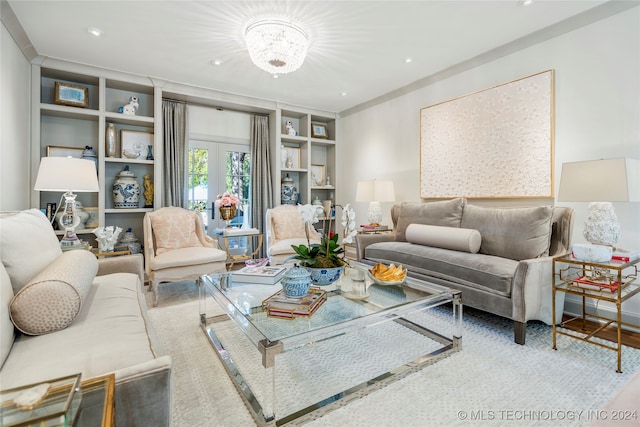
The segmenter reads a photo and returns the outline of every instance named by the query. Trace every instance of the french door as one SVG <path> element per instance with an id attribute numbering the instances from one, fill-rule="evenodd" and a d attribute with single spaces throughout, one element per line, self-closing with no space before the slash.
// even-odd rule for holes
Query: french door
<path id="1" fill-rule="evenodd" d="M 215 230 L 226 226 L 227 222 L 222 219 L 218 210 L 214 204 L 218 195 L 227 192 L 236 196 L 240 199 L 240 204 L 231 222 L 232 226 L 240 227 L 244 224 L 250 224 L 250 209 L 251 205 L 249 188 L 250 174 L 250 149 L 249 144 L 216 142 L 196 139 L 191 139 L 189 143 L 188 158 L 188 207 L 201 213 L 208 235 L 213 236 Z"/>

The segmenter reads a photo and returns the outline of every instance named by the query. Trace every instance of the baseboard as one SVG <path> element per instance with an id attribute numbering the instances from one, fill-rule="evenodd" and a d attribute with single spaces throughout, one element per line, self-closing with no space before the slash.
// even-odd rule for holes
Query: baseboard
<path id="1" fill-rule="evenodd" d="M 593 300 L 586 302 L 586 309 L 587 313 L 593 313 L 606 318 L 614 320 L 616 319 L 617 315 L 615 307 L 608 307 L 603 303 L 596 305 Z M 623 322 L 639 326 L 635 328 L 623 325 L 623 329 L 633 330 L 640 333 L 640 314 L 622 311 L 622 320 Z M 567 298 L 564 304 L 564 313 L 573 316 L 580 316 L 582 312 L 582 304 L 580 300 L 575 301 Z"/>

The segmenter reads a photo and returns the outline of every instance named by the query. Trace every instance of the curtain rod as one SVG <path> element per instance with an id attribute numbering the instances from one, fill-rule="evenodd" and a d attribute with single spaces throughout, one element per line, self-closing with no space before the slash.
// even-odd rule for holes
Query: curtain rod
<path id="1" fill-rule="evenodd" d="M 254 112 L 243 110 L 223 107 L 211 105 L 203 103 L 194 102 L 190 102 L 168 98 L 163 97 L 162 100 L 165 101 L 169 101 L 189 105 L 206 107 L 213 108 L 219 111 L 229 111 L 242 113 L 259 116 L 270 116 L 270 113 L 264 113 Z"/>

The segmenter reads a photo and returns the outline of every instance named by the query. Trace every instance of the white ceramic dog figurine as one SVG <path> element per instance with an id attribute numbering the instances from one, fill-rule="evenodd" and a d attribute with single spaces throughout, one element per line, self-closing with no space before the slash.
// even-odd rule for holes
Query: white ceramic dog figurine
<path id="1" fill-rule="evenodd" d="M 297 133 L 293 125 L 292 121 L 286 121 L 285 123 L 285 127 L 288 135 L 292 135 L 293 136 L 297 135 Z"/>
<path id="2" fill-rule="evenodd" d="M 131 96 L 128 104 L 123 106 L 118 109 L 118 112 L 127 115 L 135 115 L 136 111 L 139 107 L 138 98 L 135 96 Z"/>

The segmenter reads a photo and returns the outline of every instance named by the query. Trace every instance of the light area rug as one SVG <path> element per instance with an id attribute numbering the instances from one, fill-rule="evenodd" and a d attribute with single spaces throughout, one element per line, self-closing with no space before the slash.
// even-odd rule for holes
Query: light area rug
<path id="1" fill-rule="evenodd" d="M 533 426 L 584 426 L 607 415 L 599 411 L 632 374 L 640 369 L 640 350 L 623 347 L 623 373 L 616 373 L 616 352 L 562 336 L 558 336 L 558 350 L 552 350 L 552 327 L 533 321 L 527 328 L 526 346 L 513 343 L 513 324 L 508 320 L 481 312 L 466 309 L 461 350 L 349 403 L 326 408 L 288 425 L 327 426 L 494 426 L 504 425 Z M 149 310 L 150 318 L 159 337 L 173 361 L 173 423 L 174 427 L 193 426 L 252 426 L 256 425 L 199 325 L 197 288 L 194 281 L 160 285 L 159 306 Z M 208 305 L 212 315 L 223 312 L 214 305 Z"/>

